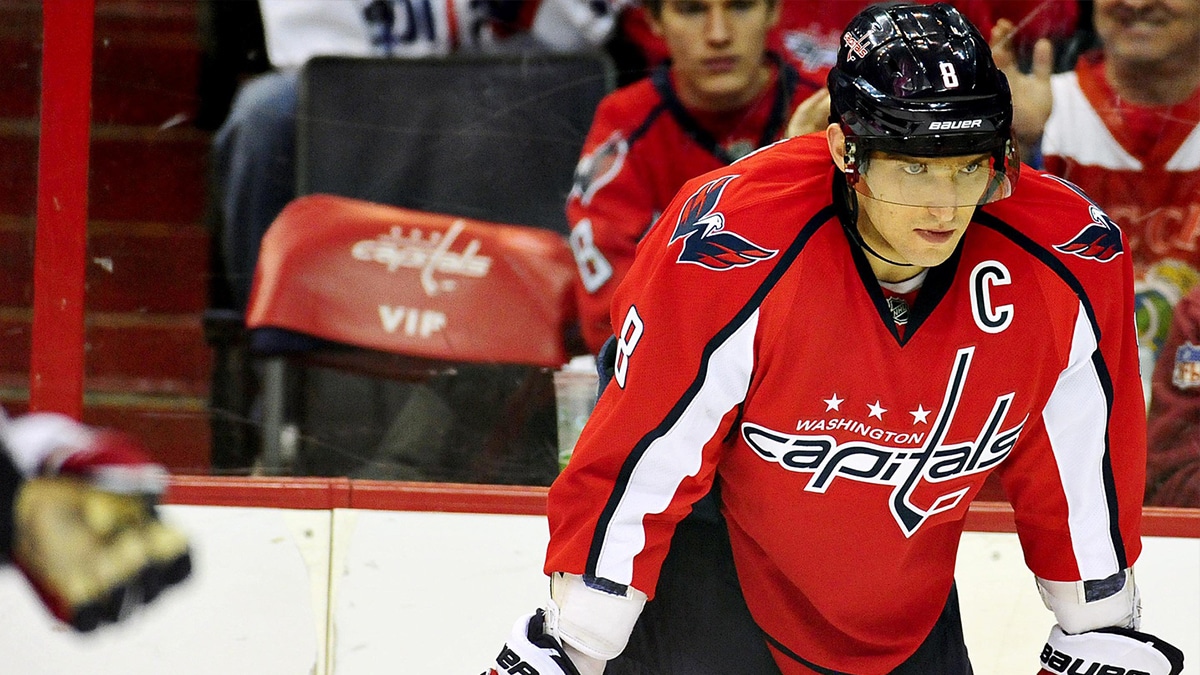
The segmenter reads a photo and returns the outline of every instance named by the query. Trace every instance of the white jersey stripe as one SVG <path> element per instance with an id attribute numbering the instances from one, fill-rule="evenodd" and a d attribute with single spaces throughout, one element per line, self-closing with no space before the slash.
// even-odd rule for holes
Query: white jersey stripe
<path id="1" fill-rule="evenodd" d="M 1104 124 L 1099 115 L 1092 107 L 1080 87 L 1077 75 L 1072 71 L 1053 75 L 1051 80 L 1054 104 L 1052 112 L 1046 123 L 1042 141 L 1042 151 L 1044 155 L 1067 156 L 1084 165 L 1127 171 L 1141 171 L 1141 162 L 1122 147 Z"/>
<path id="2" fill-rule="evenodd" d="M 703 383 L 696 395 L 675 422 L 663 435 L 651 442 L 635 467 L 605 533 L 595 572 L 596 576 L 623 584 L 632 583 L 634 557 L 645 547 L 645 534 L 642 525 L 644 515 L 661 513 L 668 507 L 683 480 L 698 473 L 702 465 L 702 448 L 713 436 L 726 413 L 745 400 L 754 364 L 754 341 L 760 313 L 756 310 L 713 352 L 703 375 Z"/>
<path id="3" fill-rule="evenodd" d="M 1103 466 L 1106 452 L 1107 424 L 1097 424 L 1097 420 L 1108 420 L 1108 406 L 1106 395 L 1092 358 L 1097 346 L 1097 340 L 1082 303 L 1077 313 L 1068 366 L 1060 375 L 1043 412 L 1043 419 L 1056 461 L 1068 508 L 1068 525 L 1075 557 L 1082 580 L 1102 579 L 1120 571 L 1119 556 L 1114 546 L 1110 529 L 1109 497 L 1106 493 Z"/>
<path id="4" fill-rule="evenodd" d="M 1189 133 L 1186 139 L 1165 166 L 1166 171 L 1181 172 L 1191 172 L 1200 169 L 1200 124 Z"/>

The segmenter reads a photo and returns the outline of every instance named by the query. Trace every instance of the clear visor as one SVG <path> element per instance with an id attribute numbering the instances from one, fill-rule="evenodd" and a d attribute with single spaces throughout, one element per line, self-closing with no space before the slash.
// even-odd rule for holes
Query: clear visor
<path id="1" fill-rule="evenodd" d="M 875 151 L 870 153 L 854 184 L 855 191 L 868 198 L 899 205 L 937 208 L 958 207 L 973 207 L 1004 199 L 1012 194 L 1019 170 L 1019 163 L 1010 144 L 1001 160 L 993 153 L 940 157 L 914 157 Z"/>

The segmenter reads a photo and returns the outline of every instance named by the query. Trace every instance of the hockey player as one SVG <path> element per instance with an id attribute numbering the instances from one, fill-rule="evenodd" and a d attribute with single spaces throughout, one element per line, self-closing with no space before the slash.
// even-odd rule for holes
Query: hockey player
<path id="1" fill-rule="evenodd" d="M 140 605 L 153 601 L 162 590 L 185 579 L 191 570 L 188 540 L 182 533 L 158 520 L 153 503 L 166 488 L 166 469 L 150 461 L 137 441 L 117 432 L 89 428 L 63 416 L 50 413 L 27 414 L 10 422 L 0 414 L 0 562 L 12 562 L 22 571 L 49 611 L 58 619 L 80 631 L 90 631 L 104 623 L 122 620 Z"/>
<path id="2" fill-rule="evenodd" d="M 721 167 L 763 145 L 781 139 L 793 108 L 806 94 L 794 70 L 765 48 L 767 32 L 778 20 L 779 0 L 655 0 L 644 3 L 654 29 L 667 45 L 673 60 L 655 69 L 649 77 L 614 92 L 601 101 L 586 140 L 566 209 L 571 229 L 570 242 L 579 267 L 576 289 L 583 338 L 593 354 L 614 331 L 608 318 L 613 293 L 632 262 L 638 241 L 686 180 Z"/>
<path id="3" fill-rule="evenodd" d="M 1026 560 L 1056 621 L 1041 657 L 1043 673 L 1179 673 L 1181 652 L 1138 629 L 1141 612 L 1132 567 L 1139 555 L 1146 429 L 1133 326 L 1132 273 L 1122 234 L 1106 215 L 1067 183 L 1020 168 L 1011 138 L 1011 95 L 982 35 L 947 4 L 871 6 L 850 22 L 829 81 L 834 121 L 824 133 L 786 140 L 687 184 L 642 242 L 638 257 L 614 299 L 613 375 L 549 499 L 551 598 L 545 608 L 519 620 L 492 670 L 497 673 L 671 672 L 653 668 L 615 668 L 638 618 L 659 601 L 660 567 L 691 504 L 716 488 L 737 580 L 688 579 L 700 598 L 711 587 L 740 584 L 757 639 L 741 645 L 742 667 L 722 671 L 699 659 L 672 658 L 677 673 L 970 674 L 953 585 L 955 554 L 969 503 L 990 472 L 997 472 L 1013 505 Z M 703 621 L 682 617 L 677 632 L 701 632 Z M 679 640 L 703 653 L 704 639 Z"/>

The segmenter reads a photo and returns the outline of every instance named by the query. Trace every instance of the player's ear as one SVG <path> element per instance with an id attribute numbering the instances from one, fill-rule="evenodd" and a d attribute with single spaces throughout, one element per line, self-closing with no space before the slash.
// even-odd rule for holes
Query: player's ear
<path id="1" fill-rule="evenodd" d="M 830 153 L 839 170 L 845 171 L 845 135 L 839 124 L 829 124 L 826 129 L 826 135 Z"/>

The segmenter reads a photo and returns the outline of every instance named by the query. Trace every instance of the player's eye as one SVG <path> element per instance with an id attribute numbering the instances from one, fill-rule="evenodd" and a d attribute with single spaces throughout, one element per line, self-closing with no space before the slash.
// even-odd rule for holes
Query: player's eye
<path id="1" fill-rule="evenodd" d="M 704 3 L 693 0 L 679 0 L 671 4 L 674 10 L 679 15 L 694 15 L 706 13 L 707 8 Z"/>
<path id="2" fill-rule="evenodd" d="M 961 173 L 969 175 L 975 173 L 982 168 L 982 162 L 974 162 L 960 169 Z"/>
<path id="3" fill-rule="evenodd" d="M 924 164 L 916 163 L 910 163 L 902 166 L 902 170 L 905 174 L 912 175 L 920 175 L 926 171 L 926 167 Z"/>
<path id="4" fill-rule="evenodd" d="M 728 9 L 738 12 L 746 12 L 752 10 L 759 4 L 759 0 L 733 0 L 727 4 Z"/>

